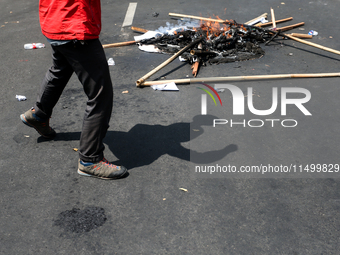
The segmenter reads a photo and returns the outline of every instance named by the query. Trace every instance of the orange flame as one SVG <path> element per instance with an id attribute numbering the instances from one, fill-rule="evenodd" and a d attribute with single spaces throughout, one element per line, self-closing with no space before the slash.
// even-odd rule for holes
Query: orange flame
<path id="1" fill-rule="evenodd" d="M 207 33 L 206 34 L 207 39 L 211 38 L 212 37 L 216 37 L 220 35 L 221 34 L 226 35 L 230 28 L 228 25 L 220 23 L 221 22 L 215 21 L 210 21 L 200 20 L 200 28 Z M 214 18 L 223 21 L 225 21 L 217 16 Z"/>

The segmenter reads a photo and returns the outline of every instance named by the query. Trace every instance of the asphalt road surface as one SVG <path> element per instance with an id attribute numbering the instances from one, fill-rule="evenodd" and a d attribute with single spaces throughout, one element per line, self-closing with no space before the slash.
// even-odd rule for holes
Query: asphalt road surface
<path id="1" fill-rule="evenodd" d="M 218 94 L 224 104 L 215 106 L 211 98 L 207 96 L 207 115 L 201 115 L 202 84 L 178 85 L 179 92 L 154 91 L 151 87 L 136 88 L 135 81 L 167 59 L 169 55 L 143 52 L 135 45 L 105 49 L 107 58 L 113 58 L 116 64 L 110 68 L 115 93 L 113 113 L 105 142 L 107 159 L 127 167 L 130 173 L 125 179 L 106 181 L 77 175 L 78 145 L 86 99 L 79 81 L 73 76 L 53 112 L 51 124 L 58 134 L 54 140 L 48 141 L 21 123 L 19 115 L 34 105 L 40 83 L 50 63 L 50 47 L 40 30 L 38 14 L 38 1 L 18 1 L 2 0 L 0 11 L 1 56 L 0 81 L 1 97 L 0 130 L 0 254 L 254 254 L 340 254 L 340 237 L 339 124 L 339 77 L 226 82 L 240 89 L 245 108 L 243 115 L 234 114 L 232 95 L 228 89 Z M 270 20 L 270 6 L 274 9 L 276 19 L 295 18 L 281 26 L 304 22 L 304 26 L 290 31 L 299 33 L 318 32 L 310 41 L 340 51 L 339 16 L 340 2 L 327 0 L 274 2 L 266 0 L 250 1 L 147 1 L 137 2 L 102 0 L 102 17 L 103 27 L 100 39 L 103 44 L 130 41 L 138 34 L 130 30 L 131 25 L 150 30 L 179 22 L 167 14 L 176 13 L 207 17 L 217 16 L 243 23 L 267 12 Z M 263 46 L 266 54 L 260 59 L 201 67 L 197 77 L 237 76 L 305 73 L 339 73 L 339 55 L 293 41 L 277 38 L 267 46 Z M 176 60 L 148 79 L 180 79 L 192 76 L 189 64 Z M 254 114 L 248 106 L 248 96 L 253 98 L 254 108 L 263 110 L 271 108 L 273 98 L 277 98 L 277 109 L 269 115 Z M 287 98 L 299 100 L 310 97 L 300 108 L 293 104 L 287 105 L 286 115 L 282 111 L 284 105 L 283 88 L 288 88 Z M 46 49 L 24 50 L 24 43 L 45 42 Z M 17 101 L 16 95 L 26 95 L 27 101 Z M 225 124 L 213 125 L 215 119 L 222 119 Z M 260 169 L 261 173 L 250 173 L 251 169 Z M 226 172 L 215 173 L 218 166 Z M 270 167 L 278 172 L 266 173 Z M 278 95 L 271 93 L 276 87 Z M 302 89 L 298 94 L 294 88 Z"/>

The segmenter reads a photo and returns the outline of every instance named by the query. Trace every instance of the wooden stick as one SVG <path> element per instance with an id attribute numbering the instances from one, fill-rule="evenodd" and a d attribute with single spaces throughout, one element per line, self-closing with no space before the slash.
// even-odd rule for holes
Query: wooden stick
<path id="1" fill-rule="evenodd" d="M 138 32 L 145 33 L 149 31 L 150 30 L 148 30 L 141 28 L 132 26 L 131 29 L 132 30 Z"/>
<path id="2" fill-rule="evenodd" d="M 311 39 L 313 36 L 312 35 L 297 33 L 291 33 L 290 35 L 294 37 L 301 38 Z"/>
<path id="3" fill-rule="evenodd" d="M 268 14 L 266 13 L 265 13 L 261 15 L 256 18 L 252 19 L 253 20 L 248 21 L 245 23 L 243 24 L 251 24 L 251 23 L 256 21 L 257 20 L 261 19 L 262 17 L 266 18 Z"/>
<path id="4" fill-rule="evenodd" d="M 281 23 L 287 21 L 293 20 L 293 17 L 289 17 L 289 18 L 282 19 L 280 20 L 276 20 L 276 24 L 279 23 Z M 260 27 L 269 26 L 273 24 L 274 23 L 270 22 L 266 22 L 268 23 L 262 23 L 254 25 Z"/>
<path id="5" fill-rule="evenodd" d="M 271 12 L 272 24 L 273 25 L 272 28 L 274 30 L 276 30 L 276 25 L 274 12 L 273 8 L 271 8 Z"/>
<path id="6" fill-rule="evenodd" d="M 138 41 L 129 41 L 125 42 L 121 42 L 119 43 L 107 44 L 103 45 L 104 50 L 105 49 L 107 48 L 118 47 L 131 45 L 140 42 Z M 144 33 L 146 33 L 148 30 L 136 27 L 131 27 L 132 30 Z"/>
<path id="7" fill-rule="evenodd" d="M 176 79 L 170 80 L 148 81 L 147 81 L 142 84 L 144 86 L 149 86 L 168 83 L 170 82 L 174 82 L 177 84 L 188 84 L 192 83 L 213 82 L 239 81 L 256 80 L 276 79 L 295 78 L 315 78 L 336 77 L 340 77 L 340 73 L 312 73 L 308 74 L 287 74 L 265 75 L 242 76 L 217 77 L 201 78 Z"/>
<path id="8" fill-rule="evenodd" d="M 285 31 L 301 26 L 305 24 L 304 22 L 300 22 L 300 23 L 295 24 L 279 28 L 277 28 L 275 29 L 281 31 Z"/>
<path id="9" fill-rule="evenodd" d="M 320 49 L 334 53 L 340 55 L 340 51 L 335 50 L 321 45 L 306 41 L 295 37 L 287 34 L 285 34 L 283 35 L 293 40 L 309 45 Z"/>
<path id="10" fill-rule="evenodd" d="M 195 19 L 208 21 L 221 23 L 228 22 L 230 21 L 227 20 L 218 19 L 206 18 L 196 16 L 180 14 L 173 13 L 169 13 L 169 16 L 185 18 L 188 18 Z"/>
<path id="11" fill-rule="evenodd" d="M 187 50 L 191 48 L 198 43 L 203 40 L 203 37 L 201 37 L 180 50 L 170 58 L 148 73 L 136 81 L 136 86 L 138 87 L 142 85 L 145 81 L 147 79 L 153 75 L 155 73 L 170 63 L 179 56 Z"/>
<path id="12" fill-rule="evenodd" d="M 130 45 L 137 43 L 139 41 L 129 41 L 125 42 L 121 42 L 119 43 L 107 44 L 103 45 L 104 50 L 105 49 L 107 48 L 118 47 Z"/>

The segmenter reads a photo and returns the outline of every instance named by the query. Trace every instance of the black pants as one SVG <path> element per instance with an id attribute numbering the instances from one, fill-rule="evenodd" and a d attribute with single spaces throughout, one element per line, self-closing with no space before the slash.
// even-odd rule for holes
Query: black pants
<path id="1" fill-rule="evenodd" d="M 79 155 L 81 160 L 88 162 L 96 162 L 102 160 L 104 156 L 103 154 L 104 148 L 103 140 L 107 132 L 112 111 L 113 93 L 112 84 L 105 54 L 100 42 L 97 38 L 96 40 L 89 40 L 82 42 L 77 41 L 58 46 L 52 46 L 52 51 L 53 65 L 47 72 L 45 77 L 42 83 L 40 92 L 36 104 L 36 115 L 41 118 L 49 118 L 52 114 L 53 109 L 60 97 L 73 72 L 75 72 L 84 89 L 88 99 L 83 122 L 83 127 L 80 139 Z"/>

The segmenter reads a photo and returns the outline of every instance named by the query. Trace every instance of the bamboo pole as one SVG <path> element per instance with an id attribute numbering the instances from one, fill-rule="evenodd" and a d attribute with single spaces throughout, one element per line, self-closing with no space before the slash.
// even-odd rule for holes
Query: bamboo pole
<path id="1" fill-rule="evenodd" d="M 272 22 L 266 22 L 268 23 L 263 23 L 257 24 L 254 26 L 260 27 L 269 26 L 273 24 Z M 293 17 L 289 17 L 289 18 L 282 19 L 280 20 L 276 20 L 276 25 L 277 23 L 281 23 L 283 22 L 293 20 Z"/>
<path id="2" fill-rule="evenodd" d="M 145 81 L 147 79 L 164 67 L 170 63 L 179 56 L 187 50 L 191 48 L 198 43 L 203 40 L 203 37 L 201 37 L 180 50 L 170 58 L 161 64 L 145 75 L 136 81 L 136 86 L 138 87 L 142 85 Z"/>
<path id="3" fill-rule="evenodd" d="M 313 36 L 312 35 L 297 33 L 290 33 L 292 34 L 288 34 L 294 37 L 301 38 L 311 39 Z"/>
<path id="4" fill-rule="evenodd" d="M 107 44 L 103 45 L 104 50 L 105 49 L 107 48 L 118 47 L 130 45 L 137 43 L 139 41 L 129 41 L 125 42 L 121 42 L 119 43 Z"/>
<path id="5" fill-rule="evenodd" d="M 305 74 L 287 74 L 265 75 L 242 76 L 217 77 L 199 78 L 176 79 L 168 80 L 150 81 L 146 81 L 142 84 L 140 85 L 145 86 L 149 86 L 168 83 L 173 82 L 177 84 L 189 84 L 193 83 L 212 82 L 220 82 L 241 81 L 258 80 L 277 79 L 300 78 L 315 78 L 336 77 L 340 77 L 340 73 L 307 73 Z"/>
<path id="6" fill-rule="evenodd" d="M 136 32 L 138 32 L 145 33 L 149 31 L 149 30 L 137 27 L 132 26 L 131 29 L 132 30 Z"/>
<path id="7" fill-rule="evenodd" d="M 300 23 L 295 24 L 279 28 L 276 28 L 277 31 L 285 31 L 301 26 L 305 24 L 304 22 L 300 22 Z"/>
<path id="8" fill-rule="evenodd" d="M 185 18 L 195 19 L 207 21 L 216 22 L 220 23 L 229 22 L 228 20 L 216 19 L 209 18 L 205 18 L 197 16 L 188 15 L 172 13 L 169 13 L 169 16 Z"/>
<path id="9" fill-rule="evenodd" d="M 122 42 L 110 44 L 107 44 L 103 45 L 104 50 L 105 49 L 107 48 L 118 47 L 131 45 L 140 42 L 138 41 L 129 41 L 125 42 Z M 132 30 L 135 31 L 143 33 L 145 33 L 150 30 L 148 30 L 136 27 L 131 27 Z"/>
<path id="10" fill-rule="evenodd" d="M 288 34 L 282 34 L 285 36 L 291 39 L 308 45 L 311 46 L 327 51 L 340 55 L 340 51 L 335 50 L 318 44 L 306 41 L 295 37 Z"/>
<path id="11" fill-rule="evenodd" d="M 213 22 L 224 23 L 231 23 L 227 20 L 218 19 L 206 18 L 197 16 L 181 14 L 171 13 L 169 13 L 169 16 L 185 18 L 188 18 L 201 20 Z M 296 27 L 304 25 L 304 22 L 303 22 L 280 28 L 276 28 L 276 30 L 286 31 L 287 30 L 292 29 Z M 294 18 L 290 17 L 289 18 L 278 20 L 277 19 L 276 23 L 279 23 L 291 20 Z M 273 22 L 269 22 L 267 23 L 256 25 L 260 27 L 264 26 L 271 25 L 273 24 Z M 243 24 L 246 24 L 258 18 L 256 18 L 252 20 L 245 23 Z M 260 16 L 268 15 L 265 13 Z"/>
<path id="12" fill-rule="evenodd" d="M 271 12 L 272 24 L 272 29 L 275 30 L 276 30 L 276 25 L 275 16 L 273 8 L 271 8 Z"/>

